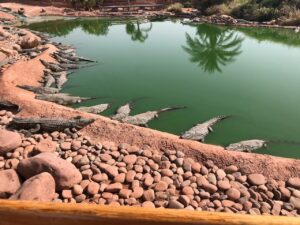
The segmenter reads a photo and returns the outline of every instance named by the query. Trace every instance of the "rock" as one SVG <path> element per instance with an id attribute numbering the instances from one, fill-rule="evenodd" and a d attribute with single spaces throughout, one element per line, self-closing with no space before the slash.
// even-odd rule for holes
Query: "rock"
<path id="1" fill-rule="evenodd" d="M 53 177 L 55 179 L 56 187 L 59 190 L 71 188 L 74 184 L 78 184 L 82 180 L 82 176 L 79 170 L 72 164 L 67 161 L 57 157 L 54 153 L 41 153 L 31 158 L 25 159 L 20 162 L 18 166 L 17 170 L 23 177 L 27 179 L 40 173 L 45 172 L 49 172 Z"/>
<path id="2" fill-rule="evenodd" d="M 91 195 L 94 195 L 98 193 L 99 191 L 100 185 L 98 183 L 94 182 L 90 182 L 87 188 L 87 192 Z"/>
<path id="3" fill-rule="evenodd" d="M 27 35 L 25 35 L 19 39 L 19 40 L 18 44 L 24 49 L 28 49 L 37 47 L 41 42 L 41 38 L 30 32 L 26 31 L 25 30 L 26 34 Z"/>
<path id="4" fill-rule="evenodd" d="M 291 198 L 290 196 L 290 202 L 295 208 L 299 210 L 300 208 L 300 198 L 297 198 L 292 196 Z"/>
<path id="5" fill-rule="evenodd" d="M 154 188 L 156 192 L 157 191 L 164 191 L 168 188 L 168 184 L 166 182 L 162 181 L 161 181 L 157 183 Z"/>
<path id="6" fill-rule="evenodd" d="M 40 154 L 38 153 L 48 152 L 52 153 L 56 151 L 56 143 L 48 139 L 45 139 L 41 141 L 36 145 L 35 145 L 33 154 Z"/>
<path id="7" fill-rule="evenodd" d="M 150 201 L 146 201 L 142 203 L 142 207 L 149 208 L 155 208 L 155 205 Z"/>
<path id="8" fill-rule="evenodd" d="M 72 194 L 72 190 L 63 190 L 62 193 L 62 197 L 66 199 L 70 199 L 74 196 Z"/>
<path id="9" fill-rule="evenodd" d="M 114 183 L 110 184 L 106 187 L 105 191 L 112 193 L 116 193 L 120 192 L 120 191 L 123 187 L 121 183 Z"/>
<path id="10" fill-rule="evenodd" d="M 182 189 L 182 193 L 185 195 L 193 195 L 194 193 L 193 187 L 192 189 L 190 186 L 187 186 Z"/>
<path id="11" fill-rule="evenodd" d="M 83 189 L 81 185 L 75 184 L 73 187 L 73 194 L 75 195 L 79 195 L 83 193 Z"/>
<path id="12" fill-rule="evenodd" d="M 134 170 L 129 170 L 131 171 L 128 171 L 125 178 L 126 182 L 130 183 L 134 180 L 136 173 Z"/>
<path id="13" fill-rule="evenodd" d="M 127 189 L 121 189 L 119 193 L 119 195 L 121 198 L 128 199 L 130 196 L 132 192 L 131 190 Z"/>
<path id="14" fill-rule="evenodd" d="M 288 182 L 287 180 L 287 185 L 294 188 L 299 189 L 300 189 L 300 178 L 296 177 L 292 177 L 294 178 L 289 178 Z"/>
<path id="15" fill-rule="evenodd" d="M 142 187 L 135 187 L 134 186 L 133 191 L 131 195 L 133 197 L 137 199 L 142 197 L 144 193 L 144 191 Z"/>
<path id="16" fill-rule="evenodd" d="M 238 171 L 238 168 L 234 165 L 232 165 L 227 167 L 226 166 L 225 171 L 227 173 L 231 173 L 229 174 L 234 173 Z"/>
<path id="17" fill-rule="evenodd" d="M 109 176 L 112 178 L 116 177 L 119 173 L 118 172 L 118 167 L 114 166 L 109 166 L 104 169 L 105 171 L 108 175 Z"/>
<path id="18" fill-rule="evenodd" d="M 60 144 L 60 148 L 63 150 L 70 150 L 71 148 L 71 142 L 64 142 Z"/>
<path id="19" fill-rule="evenodd" d="M 248 176 L 248 180 L 250 184 L 257 186 L 262 185 L 266 183 L 266 181 L 265 177 L 261 174 L 251 174 Z"/>
<path id="20" fill-rule="evenodd" d="M 223 200 L 222 203 L 223 207 L 232 207 L 235 203 L 235 202 L 228 200 Z"/>
<path id="21" fill-rule="evenodd" d="M 32 177 L 24 182 L 22 186 L 15 194 L 10 197 L 10 199 L 15 200 L 28 200 L 41 201 L 45 202 L 52 201 L 55 197 L 55 183 L 54 179 L 51 175 L 50 173 L 44 172 Z"/>
<path id="22" fill-rule="evenodd" d="M 240 198 L 240 191 L 235 188 L 231 188 L 226 191 L 226 195 L 227 195 L 229 199 L 234 200 L 236 200 Z"/>
<path id="23" fill-rule="evenodd" d="M 123 159 L 123 161 L 127 164 L 134 164 L 136 162 L 137 158 L 137 156 L 135 155 L 126 155 Z"/>
<path id="24" fill-rule="evenodd" d="M 211 184 L 207 183 L 209 184 L 204 183 L 206 184 L 203 184 L 203 189 L 208 192 L 212 194 L 213 193 L 215 193 L 218 189 L 215 185 Z"/>
<path id="25" fill-rule="evenodd" d="M 147 201 L 152 201 L 150 202 L 154 201 L 155 197 L 154 191 L 151 189 L 144 191 L 143 196 L 144 200 Z"/>
<path id="26" fill-rule="evenodd" d="M 18 133 L 5 130 L 6 129 L 0 129 L 0 155 L 5 155 L 6 153 L 11 151 L 21 146 L 22 142 L 21 136 Z"/>
<path id="27" fill-rule="evenodd" d="M 8 170 L 4 170 L 0 171 L 0 198 L 7 198 L 11 195 L 15 193 L 21 186 L 20 181 L 18 175 L 14 169 L 10 169 Z"/>
<path id="28" fill-rule="evenodd" d="M 227 190 L 231 187 L 230 183 L 226 180 L 221 180 L 217 182 L 217 186 L 222 190 Z"/>
<path id="29" fill-rule="evenodd" d="M 170 200 L 168 206 L 168 208 L 179 209 L 183 209 L 184 207 L 185 206 L 181 203 L 175 200 Z"/>

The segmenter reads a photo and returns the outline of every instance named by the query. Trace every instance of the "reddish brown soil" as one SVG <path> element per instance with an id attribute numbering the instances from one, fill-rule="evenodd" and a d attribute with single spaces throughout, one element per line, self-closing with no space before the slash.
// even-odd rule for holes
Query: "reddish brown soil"
<path id="1" fill-rule="evenodd" d="M 48 54 L 56 49 L 52 45 L 50 48 L 39 56 L 29 61 L 19 61 L 4 71 L 0 78 L 0 96 L 5 99 L 11 101 L 20 105 L 23 109 L 20 114 L 21 116 L 32 117 L 61 117 L 68 118 L 80 115 L 86 117 L 92 117 L 97 118 L 95 122 L 82 130 L 82 132 L 93 140 L 102 142 L 107 141 L 117 143 L 126 143 L 140 147 L 149 146 L 155 149 L 178 149 L 182 150 L 188 155 L 202 162 L 208 159 L 214 161 L 217 166 L 222 167 L 233 164 L 237 166 L 245 173 L 261 173 L 270 178 L 286 180 L 290 177 L 296 176 L 300 177 L 300 160 L 280 158 L 267 155 L 233 152 L 226 151 L 222 147 L 199 143 L 194 141 L 182 140 L 177 136 L 170 134 L 150 129 L 120 123 L 105 117 L 79 112 L 70 108 L 47 102 L 34 99 L 34 94 L 30 92 L 17 88 L 16 85 L 39 85 L 39 81 L 42 77 L 44 68 L 39 61 L 40 58 L 47 60 L 53 60 Z"/>

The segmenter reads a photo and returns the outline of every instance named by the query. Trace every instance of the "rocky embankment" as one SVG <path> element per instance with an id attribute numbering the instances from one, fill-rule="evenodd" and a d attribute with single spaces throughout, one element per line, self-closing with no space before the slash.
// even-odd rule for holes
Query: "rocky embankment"
<path id="1" fill-rule="evenodd" d="M 229 166 L 224 169 L 220 169 L 211 161 L 201 164 L 188 157 L 181 151 L 170 150 L 158 151 L 148 148 L 140 148 L 124 143 L 116 146 L 113 142 L 94 143 L 87 137 L 75 130 L 68 132 L 39 133 L 26 137 L 20 133 L 6 130 L 5 126 L 11 121 L 13 116 L 12 112 L 1 110 L 0 115 L 0 181 L 0 197 L 15 200 L 28 200 L 71 203 L 85 203 L 120 206 L 158 207 L 193 210 L 198 210 L 252 214 L 296 216 L 300 214 L 300 178 L 291 178 L 286 182 L 278 180 L 268 179 L 261 174 L 244 174 L 234 165 Z"/>

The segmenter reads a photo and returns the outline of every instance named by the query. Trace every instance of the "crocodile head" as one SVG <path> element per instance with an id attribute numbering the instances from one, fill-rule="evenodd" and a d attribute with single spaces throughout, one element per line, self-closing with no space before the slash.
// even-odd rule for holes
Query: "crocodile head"
<path id="1" fill-rule="evenodd" d="M 75 127 L 78 129 L 80 129 L 94 122 L 96 120 L 94 119 L 86 119 L 79 116 L 74 118 L 73 119 L 75 123 Z"/>

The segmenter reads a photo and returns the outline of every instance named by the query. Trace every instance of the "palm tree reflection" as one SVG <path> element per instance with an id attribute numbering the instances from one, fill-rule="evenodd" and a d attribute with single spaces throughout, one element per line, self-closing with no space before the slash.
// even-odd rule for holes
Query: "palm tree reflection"
<path id="1" fill-rule="evenodd" d="M 147 28 L 143 28 L 141 27 L 141 23 L 138 21 L 135 22 L 135 23 L 132 21 L 128 21 L 126 25 L 126 33 L 130 35 L 132 40 L 134 41 L 138 41 L 142 43 L 148 38 L 148 33 L 151 31 L 152 27 L 152 23 L 149 24 L 151 25 Z"/>
<path id="2" fill-rule="evenodd" d="M 188 34 L 186 34 L 186 38 L 187 46 L 183 46 L 184 50 L 189 53 L 191 57 L 189 61 L 197 63 L 206 72 L 212 73 L 216 71 L 222 72 L 221 67 L 233 61 L 234 61 L 235 57 L 241 53 L 241 44 L 244 39 L 233 32 L 235 31 L 229 31 L 228 28 L 222 28 L 215 26 L 202 24 L 202 25 L 197 26 L 197 37 L 193 38 Z"/>

